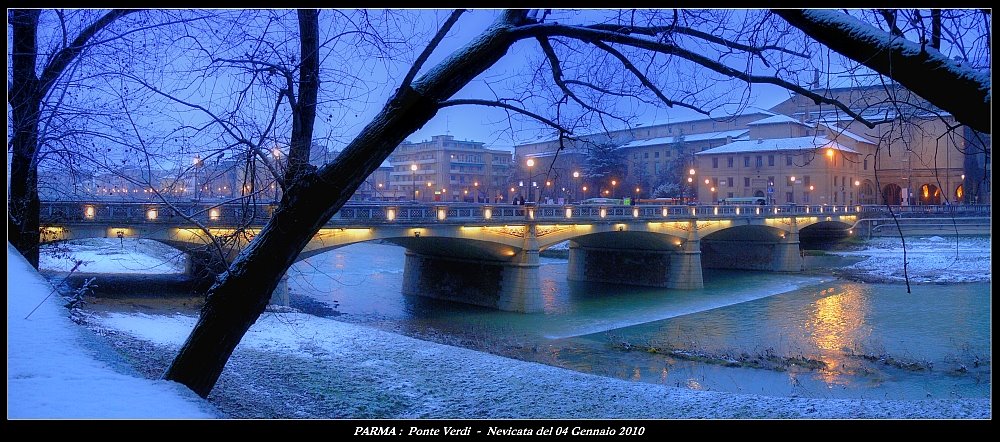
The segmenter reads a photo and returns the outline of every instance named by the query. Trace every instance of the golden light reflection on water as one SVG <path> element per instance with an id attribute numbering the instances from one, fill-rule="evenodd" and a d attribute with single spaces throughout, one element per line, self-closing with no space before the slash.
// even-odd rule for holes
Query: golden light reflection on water
<path id="1" fill-rule="evenodd" d="M 556 309 L 557 305 L 556 295 L 558 290 L 558 287 L 555 280 L 551 279 L 543 279 L 540 283 L 541 294 L 543 299 L 543 307 L 546 312 L 554 311 Z"/>
<path id="2" fill-rule="evenodd" d="M 819 371 L 820 377 L 828 384 L 846 385 L 849 381 L 842 376 L 850 374 L 847 353 L 859 339 L 865 325 L 865 319 L 868 314 L 869 306 L 859 284 L 844 285 L 840 293 L 834 293 L 833 287 L 820 293 L 828 295 L 817 300 L 814 304 L 810 316 L 805 324 L 810 339 L 819 352 L 817 358 L 827 364 L 826 368 Z"/>

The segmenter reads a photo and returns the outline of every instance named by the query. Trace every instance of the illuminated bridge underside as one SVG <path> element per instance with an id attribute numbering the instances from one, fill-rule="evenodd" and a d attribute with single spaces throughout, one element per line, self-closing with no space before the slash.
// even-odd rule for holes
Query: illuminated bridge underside
<path id="1" fill-rule="evenodd" d="M 802 270 L 802 260 L 799 250 L 799 230 L 809 226 L 834 223 L 845 228 L 856 221 L 856 215 L 833 214 L 818 216 L 733 216 L 728 219 L 699 219 L 694 216 L 652 220 L 648 217 L 620 216 L 616 219 L 551 220 L 539 219 L 440 219 L 435 221 L 365 220 L 339 221 L 339 226 L 322 228 L 299 256 L 299 260 L 343 246 L 360 242 L 381 241 L 399 245 L 407 249 L 402 293 L 451 300 L 518 312 L 538 312 L 543 308 L 539 282 L 539 251 L 565 241 L 570 243 L 568 279 L 580 281 L 593 281 L 684 289 L 703 288 L 702 267 L 746 269 L 789 272 Z M 43 242 L 93 237 L 154 239 L 190 251 L 205 251 L 210 239 L 200 231 L 177 223 L 110 223 L 78 222 L 46 223 L 42 233 Z M 241 249 L 260 228 L 250 228 L 235 250 Z M 231 229 L 220 226 L 210 229 L 213 234 L 231 233 Z"/>

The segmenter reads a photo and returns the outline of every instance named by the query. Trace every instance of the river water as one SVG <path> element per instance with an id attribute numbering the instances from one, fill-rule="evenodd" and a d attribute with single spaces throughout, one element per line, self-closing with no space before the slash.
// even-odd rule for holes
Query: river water
<path id="1" fill-rule="evenodd" d="M 357 244 L 316 256 L 299 263 L 289 270 L 289 286 L 294 298 L 324 305 L 339 313 L 336 318 L 514 357 L 611 377 L 697 389 L 801 397 L 895 399 L 989 397 L 991 388 L 990 282 L 914 285 L 910 294 L 902 284 L 865 284 L 816 273 L 797 275 L 706 269 L 704 290 L 676 290 L 566 281 L 566 260 L 542 257 L 541 276 L 545 312 L 530 314 L 513 313 L 401 294 L 404 256 L 402 247 L 378 244 Z"/>

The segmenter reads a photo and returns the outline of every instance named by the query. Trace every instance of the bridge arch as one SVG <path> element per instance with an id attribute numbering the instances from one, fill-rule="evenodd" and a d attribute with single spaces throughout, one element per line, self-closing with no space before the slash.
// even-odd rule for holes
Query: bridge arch
<path id="1" fill-rule="evenodd" d="M 701 263 L 704 268 L 717 268 L 774 271 L 800 271 L 802 267 L 802 260 L 799 247 L 797 224 L 793 220 L 787 226 L 781 223 L 769 224 L 756 224 L 738 225 L 709 233 L 701 238 Z"/>

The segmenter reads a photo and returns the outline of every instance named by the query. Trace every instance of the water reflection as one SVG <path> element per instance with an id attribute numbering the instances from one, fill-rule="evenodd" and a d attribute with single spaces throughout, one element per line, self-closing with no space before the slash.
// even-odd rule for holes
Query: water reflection
<path id="1" fill-rule="evenodd" d="M 796 275 L 705 270 L 705 289 L 688 291 L 567 282 L 565 261 L 543 260 L 540 279 L 545 308 L 543 313 L 521 314 L 401 294 L 403 255 L 401 247 L 369 244 L 350 246 L 333 253 L 317 255 L 297 265 L 298 276 L 291 276 L 294 289 L 323 302 L 338 301 L 342 320 L 360 322 L 436 339 L 509 356 L 611 377 L 700 389 L 825 397 L 925 398 L 928 393 L 936 396 L 989 397 L 990 323 L 989 283 L 917 286 L 910 295 L 898 286 L 854 283 Z M 716 355 L 773 355 L 794 362 L 796 356 L 827 363 L 825 370 L 791 366 L 785 370 L 725 367 L 636 349 L 643 347 L 697 350 Z M 869 362 L 851 354 L 890 354 L 902 359 L 924 359 L 935 362 L 933 371 L 905 371 Z M 979 376 L 951 376 L 954 359 L 971 355 L 987 362 Z M 622 350 L 621 342 L 633 343 L 633 351 Z"/>
<path id="2" fill-rule="evenodd" d="M 847 384 L 850 380 L 840 375 L 847 362 L 847 352 L 852 351 L 852 344 L 861 340 L 860 332 L 865 323 L 864 319 L 868 313 L 868 305 L 860 287 L 856 284 L 841 287 L 840 293 L 830 294 L 815 301 L 810 319 L 806 325 L 810 330 L 812 342 L 819 351 L 817 356 L 827 367 L 819 372 L 824 382 L 831 384 Z M 832 287 L 820 293 L 834 293 Z"/>

